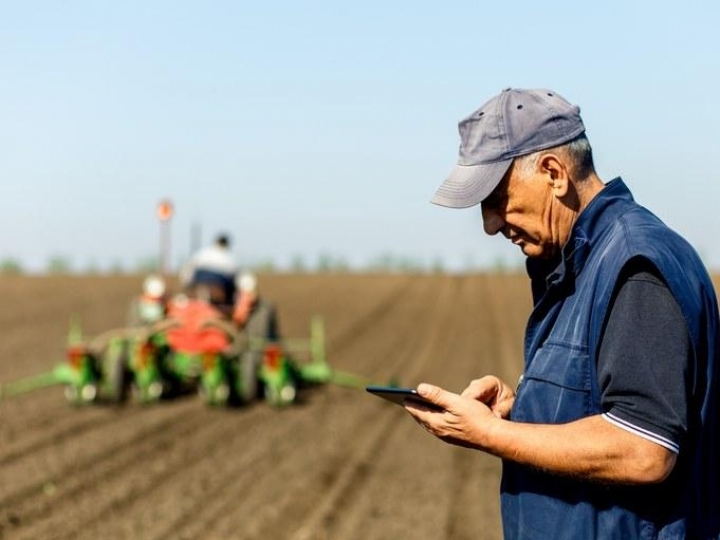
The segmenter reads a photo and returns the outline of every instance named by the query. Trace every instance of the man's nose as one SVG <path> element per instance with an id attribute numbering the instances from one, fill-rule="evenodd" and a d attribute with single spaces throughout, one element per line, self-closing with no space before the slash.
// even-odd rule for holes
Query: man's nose
<path id="1" fill-rule="evenodd" d="M 484 230 L 487 235 L 494 235 L 501 231 L 505 224 L 505 222 L 499 212 L 496 209 L 488 208 L 482 205 L 481 210 Z"/>

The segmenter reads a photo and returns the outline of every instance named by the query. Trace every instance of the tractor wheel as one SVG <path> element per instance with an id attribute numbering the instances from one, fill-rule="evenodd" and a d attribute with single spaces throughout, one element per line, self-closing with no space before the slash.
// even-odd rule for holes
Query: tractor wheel
<path id="1" fill-rule="evenodd" d="M 255 401 L 259 396 L 259 389 L 258 372 L 260 364 L 262 360 L 262 353 L 255 351 L 245 351 L 238 359 L 239 364 L 238 369 L 239 382 L 238 395 L 240 403 L 245 404 Z"/>
<path id="2" fill-rule="evenodd" d="M 104 375 L 105 379 L 104 384 L 106 395 L 104 396 L 108 402 L 115 404 L 123 403 L 126 399 L 129 385 L 129 380 L 127 367 L 128 353 L 128 344 L 125 342 L 109 350 L 104 362 Z"/>

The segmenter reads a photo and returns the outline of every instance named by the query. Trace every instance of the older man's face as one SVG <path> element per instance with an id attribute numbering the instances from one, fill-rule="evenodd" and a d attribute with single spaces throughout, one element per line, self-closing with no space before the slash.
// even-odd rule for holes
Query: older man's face
<path id="1" fill-rule="evenodd" d="M 571 222 L 564 218 L 567 210 L 553 194 L 549 177 L 539 172 L 529 173 L 513 165 L 498 186 L 481 205 L 484 230 L 489 235 L 502 234 L 521 249 L 527 257 L 548 258 L 558 253 L 569 237 Z"/>

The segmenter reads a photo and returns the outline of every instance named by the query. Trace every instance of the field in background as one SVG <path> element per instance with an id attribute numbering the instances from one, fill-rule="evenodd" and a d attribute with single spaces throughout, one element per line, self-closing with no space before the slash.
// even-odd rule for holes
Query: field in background
<path id="1" fill-rule="evenodd" d="M 192 397 L 146 406 L 71 408 L 58 387 L 0 401 L 0 539 L 244 539 L 323 540 L 428 538 L 457 540 L 500 538 L 498 497 L 499 461 L 474 451 L 447 446 L 425 433 L 400 408 L 360 391 L 326 385 L 305 394 L 302 403 L 287 410 L 273 410 L 261 402 L 242 409 L 210 409 Z M 261 293 L 278 304 L 283 333 L 289 337 L 305 337 L 313 313 L 325 318 L 329 361 L 334 367 L 385 382 L 395 375 L 407 386 L 426 380 L 459 392 L 473 377 L 492 372 L 513 383 L 521 372 L 522 332 L 531 307 L 525 275 L 462 275 L 261 275 Z M 123 325 L 129 300 L 139 290 L 142 277 L 38 277 L 4 276 L 0 279 L 0 382 L 51 369 L 61 359 L 70 316 L 79 315 L 88 336 Z"/>

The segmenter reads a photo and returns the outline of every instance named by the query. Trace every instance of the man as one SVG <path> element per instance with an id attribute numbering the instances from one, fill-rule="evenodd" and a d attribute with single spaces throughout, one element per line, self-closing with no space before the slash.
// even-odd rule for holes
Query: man
<path id="1" fill-rule="evenodd" d="M 235 276 L 238 269 L 235 261 L 230 252 L 230 240 L 227 234 L 219 234 L 213 244 L 205 247 L 196 253 L 182 270 L 180 276 L 181 285 L 194 295 L 210 302 L 227 314 L 232 310 L 232 305 L 235 293 Z"/>
<path id="2" fill-rule="evenodd" d="M 694 249 L 647 210 L 637 204 L 620 178 L 606 184 L 597 176 L 579 110 L 553 91 L 506 89 L 459 124 L 461 143 L 458 166 L 433 197 L 434 204 L 458 208 L 481 205 L 484 229 L 489 235 L 502 234 L 525 253 L 535 305 L 525 335 L 525 370 L 517 388 L 491 375 L 475 380 L 459 395 L 428 384 L 418 385 L 417 392 L 445 410 L 440 413 L 406 401 L 406 409 L 429 432 L 450 443 L 484 451 L 503 459 L 501 495 L 505 539 L 699 539 L 720 538 L 720 427 L 718 393 L 718 308 L 713 286 Z"/>

